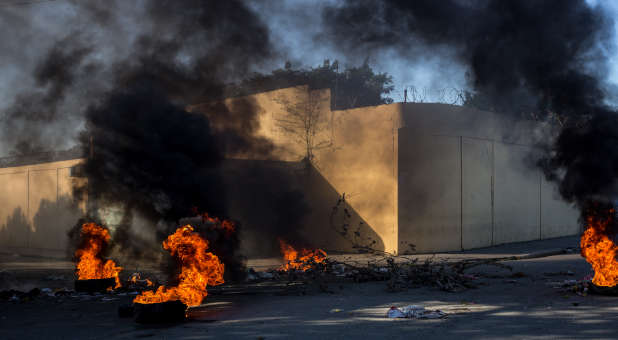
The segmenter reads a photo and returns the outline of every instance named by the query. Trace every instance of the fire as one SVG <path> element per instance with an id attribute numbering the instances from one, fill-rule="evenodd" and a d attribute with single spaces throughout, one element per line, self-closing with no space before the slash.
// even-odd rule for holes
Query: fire
<path id="1" fill-rule="evenodd" d="M 211 217 L 208 213 L 199 214 L 204 222 L 212 224 L 215 228 L 219 228 L 223 230 L 224 230 L 226 236 L 228 237 L 236 231 L 236 229 L 234 225 L 231 221 L 225 220 L 220 220 L 220 219 L 216 217 Z"/>
<path id="2" fill-rule="evenodd" d="M 115 288 L 121 287 L 119 276 L 122 267 L 118 267 L 112 260 L 105 260 L 101 258 L 102 252 L 107 246 L 110 240 L 110 235 L 108 230 L 93 223 L 86 223 L 82 225 L 81 234 L 81 242 L 80 247 L 76 250 L 75 255 L 77 261 L 76 270 L 76 274 L 79 280 L 115 278 L 116 283 Z"/>
<path id="3" fill-rule="evenodd" d="M 281 239 L 278 239 L 281 251 L 285 264 L 280 267 L 279 270 L 289 271 L 290 270 L 295 270 L 306 271 L 312 268 L 315 264 L 324 263 L 327 256 L 326 252 L 320 249 L 310 250 L 302 248 L 300 252 L 293 248 L 292 246 Z"/>
<path id="4" fill-rule="evenodd" d="M 605 218 L 592 214 L 587 217 L 587 228 L 582 236 L 580 245 L 582 256 L 592 265 L 594 272 L 592 283 L 598 286 L 615 286 L 618 282 L 618 264 L 616 258 L 618 247 L 608 236 L 608 228 L 613 222 L 614 209 L 609 209 L 609 216 Z"/>
<path id="5" fill-rule="evenodd" d="M 148 279 L 147 278 L 143 280 L 141 279 L 141 275 L 139 273 L 135 273 L 130 277 L 129 281 L 134 284 L 137 284 L 139 280 L 140 281 L 146 281 L 145 282 L 147 286 L 152 286 L 154 285 L 153 282 Z"/>
<path id="6" fill-rule="evenodd" d="M 173 300 L 179 300 L 188 306 L 195 306 L 200 305 L 202 301 L 207 295 L 206 287 L 217 285 L 224 283 L 223 276 L 224 270 L 224 266 L 216 255 L 206 251 L 208 248 L 208 241 L 202 238 L 198 233 L 194 232 L 194 228 L 188 224 L 179 228 L 163 242 L 163 248 L 169 251 L 179 262 L 181 267 L 181 271 L 178 277 L 179 283 L 176 287 L 169 287 L 161 286 L 155 291 L 144 291 L 134 299 L 134 302 L 143 304 L 160 303 Z"/>

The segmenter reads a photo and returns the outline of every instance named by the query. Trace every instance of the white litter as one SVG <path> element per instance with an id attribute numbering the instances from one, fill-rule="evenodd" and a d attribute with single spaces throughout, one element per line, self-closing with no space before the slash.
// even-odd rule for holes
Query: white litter
<path id="1" fill-rule="evenodd" d="M 409 305 L 402 307 L 398 308 L 393 306 L 388 310 L 387 315 L 388 318 L 404 318 L 427 319 L 436 319 L 445 318 L 448 314 L 440 310 L 429 310 L 422 306 L 418 305 Z"/>

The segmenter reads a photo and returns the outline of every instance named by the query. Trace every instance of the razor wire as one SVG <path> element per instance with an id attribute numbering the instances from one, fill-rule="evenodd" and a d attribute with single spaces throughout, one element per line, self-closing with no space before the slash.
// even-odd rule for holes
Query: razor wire
<path id="1" fill-rule="evenodd" d="M 465 102 L 466 91 L 463 89 L 452 87 L 435 88 L 427 87 L 406 86 L 398 90 L 394 91 L 397 95 L 400 102 L 419 103 L 438 103 L 463 106 Z"/>

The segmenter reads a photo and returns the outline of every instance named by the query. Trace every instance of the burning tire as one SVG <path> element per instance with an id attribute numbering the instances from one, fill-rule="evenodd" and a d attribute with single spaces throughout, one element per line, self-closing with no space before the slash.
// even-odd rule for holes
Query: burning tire
<path id="1" fill-rule="evenodd" d="M 112 277 L 113 278 L 98 279 L 75 280 L 75 291 L 80 292 L 92 293 L 99 292 L 103 293 L 114 288 L 116 284 L 116 280 Z"/>
<path id="2" fill-rule="evenodd" d="M 168 301 L 160 303 L 143 304 L 139 303 L 134 303 L 134 313 L 136 322 L 145 324 L 160 323 L 172 323 L 181 322 L 185 320 L 188 306 L 178 300 Z"/>
<path id="3" fill-rule="evenodd" d="M 589 287 L 590 292 L 594 294 L 601 295 L 614 296 L 618 296 L 618 286 L 599 286 L 592 283 L 591 283 Z"/>

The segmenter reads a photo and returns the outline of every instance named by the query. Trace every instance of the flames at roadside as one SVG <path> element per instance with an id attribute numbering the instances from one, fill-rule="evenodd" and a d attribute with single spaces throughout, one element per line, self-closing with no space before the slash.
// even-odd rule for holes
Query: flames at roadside
<path id="1" fill-rule="evenodd" d="M 101 258 L 110 241 L 110 235 L 108 230 L 93 223 L 86 223 L 82 225 L 80 236 L 80 245 L 74 254 L 77 260 L 76 269 L 76 274 L 79 280 L 100 279 L 114 278 L 116 283 L 115 288 L 121 287 L 119 276 L 120 271 L 122 271 L 122 267 L 117 266 L 113 260 Z"/>
<path id="2" fill-rule="evenodd" d="M 212 225 L 216 228 L 223 230 L 223 231 L 228 238 L 236 232 L 236 228 L 234 224 L 230 221 L 224 219 L 222 220 L 216 217 L 211 216 L 207 213 L 199 214 L 203 221 Z"/>
<path id="3" fill-rule="evenodd" d="M 607 214 L 602 214 L 593 212 L 589 214 L 586 220 L 587 228 L 581 238 L 580 246 L 582 256 L 591 264 L 594 271 L 594 276 L 591 282 L 598 286 L 614 286 L 618 284 L 618 264 L 616 257 L 618 251 L 618 247 L 609 236 L 611 234 L 609 229 L 615 221 L 615 210 L 610 208 Z"/>
<path id="4" fill-rule="evenodd" d="M 134 299 L 135 303 L 147 304 L 158 303 L 175 300 L 179 300 L 188 306 L 196 306 L 201 304 L 207 293 L 206 287 L 223 284 L 224 266 L 216 255 L 207 251 L 209 243 L 196 232 L 190 224 L 179 228 L 163 242 L 163 248 L 169 251 L 171 255 L 175 257 L 180 264 L 181 270 L 178 277 L 179 285 L 172 287 L 161 286 L 155 291 L 144 291 Z"/>
<path id="5" fill-rule="evenodd" d="M 312 250 L 306 249 L 297 250 L 282 239 L 278 239 L 281 252 L 283 256 L 284 264 L 278 269 L 284 271 L 297 270 L 302 271 L 306 271 L 312 268 L 317 264 L 321 264 L 325 262 L 327 255 L 323 250 L 319 249 Z"/>
<path id="6" fill-rule="evenodd" d="M 139 273 L 135 273 L 129 278 L 128 282 L 132 283 L 133 284 L 138 284 L 142 282 L 145 284 L 149 287 L 154 285 L 154 283 L 150 280 L 148 278 L 144 279 L 141 279 L 141 275 Z"/>

